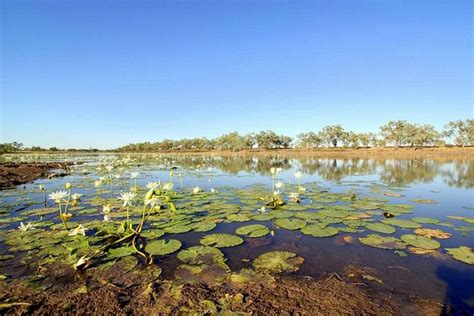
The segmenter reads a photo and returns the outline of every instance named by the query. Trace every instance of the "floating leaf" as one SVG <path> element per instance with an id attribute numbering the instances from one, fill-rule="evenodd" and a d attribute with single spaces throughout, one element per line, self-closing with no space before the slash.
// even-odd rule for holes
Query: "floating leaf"
<path id="1" fill-rule="evenodd" d="M 410 201 L 418 204 L 438 204 L 438 202 L 434 200 L 428 199 L 410 199 Z"/>
<path id="2" fill-rule="evenodd" d="M 410 245 L 414 246 L 418 248 L 429 249 L 431 250 L 439 248 L 441 246 L 439 242 L 437 241 L 423 236 L 410 234 L 405 234 L 401 236 L 401 240 Z"/>
<path id="3" fill-rule="evenodd" d="M 369 223 L 364 227 L 370 230 L 375 231 L 380 233 L 391 234 L 395 232 L 396 230 L 394 227 L 387 224 L 381 223 Z"/>
<path id="4" fill-rule="evenodd" d="M 200 241 L 201 244 L 205 246 L 211 246 L 220 248 L 223 247 L 231 247 L 239 245 L 243 243 L 243 239 L 237 236 L 221 233 L 215 233 L 217 234 L 212 234 L 204 236 Z"/>
<path id="5" fill-rule="evenodd" d="M 181 242 L 178 240 L 171 239 L 169 240 L 164 239 L 160 240 L 155 240 L 148 243 L 145 247 L 145 251 L 152 255 L 167 255 L 172 253 L 178 250 L 181 246 Z"/>
<path id="6" fill-rule="evenodd" d="M 193 225 L 194 228 L 193 231 L 198 232 L 205 232 L 213 230 L 216 226 L 216 223 L 211 221 L 202 221 Z"/>
<path id="7" fill-rule="evenodd" d="M 251 219 L 248 214 L 231 214 L 227 216 L 227 219 L 231 221 L 238 222 L 243 222 L 250 221 Z"/>
<path id="8" fill-rule="evenodd" d="M 453 235 L 451 234 L 438 229 L 431 229 L 423 228 L 419 228 L 414 231 L 416 235 L 419 235 L 424 236 L 428 238 L 430 238 L 434 237 L 440 239 L 446 239 L 451 237 Z"/>
<path id="9" fill-rule="evenodd" d="M 257 237 L 261 237 L 267 235 L 270 231 L 266 226 L 259 224 L 252 224 L 254 225 L 250 225 L 239 227 L 235 232 L 239 235 L 244 235 L 250 237 L 256 238 Z"/>
<path id="10" fill-rule="evenodd" d="M 336 235 L 339 231 L 337 228 L 329 226 L 324 226 L 324 224 L 315 224 L 313 225 L 309 225 L 301 229 L 301 232 L 305 234 L 310 235 L 314 237 L 330 237 Z"/>
<path id="11" fill-rule="evenodd" d="M 178 253 L 177 258 L 183 262 L 188 264 L 197 265 L 205 264 L 209 265 L 220 262 L 224 263 L 225 259 L 224 254 L 219 249 L 214 247 L 200 246 L 194 246 L 187 249 L 183 250 Z"/>
<path id="12" fill-rule="evenodd" d="M 298 256 L 294 253 L 285 251 L 272 251 L 263 254 L 256 258 L 253 263 L 254 266 L 257 270 L 272 273 L 289 272 L 293 272 L 299 270 L 298 264 L 299 265 L 304 262 L 304 258 Z"/>
<path id="13" fill-rule="evenodd" d="M 440 221 L 438 219 L 426 217 L 415 217 L 410 219 L 413 221 L 422 224 L 438 224 Z"/>
<path id="14" fill-rule="evenodd" d="M 401 240 L 394 237 L 387 237 L 375 234 L 370 234 L 365 237 L 359 237 L 359 241 L 364 244 L 367 245 L 378 248 L 385 249 L 403 249 L 407 246 Z"/>
<path id="15" fill-rule="evenodd" d="M 275 224 L 281 228 L 287 229 L 290 230 L 294 230 L 302 228 L 305 226 L 306 226 L 306 222 L 303 220 L 296 218 L 281 218 L 283 219 L 279 219 L 275 220 Z"/>
<path id="16" fill-rule="evenodd" d="M 112 249 L 109 249 L 108 253 L 108 257 L 111 258 L 116 258 L 125 257 L 135 253 L 137 251 L 131 246 L 125 246 L 121 247 Z"/>
<path id="17" fill-rule="evenodd" d="M 410 229 L 419 228 L 422 226 L 418 223 L 414 222 L 410 220 L 406 220 L 394 218 L 390 218 L 386 219 L 383 219 L 382 222 L 386 224 L 397 226 L 404 228 L 412 228 Z"/>
<path id="18" fill-rule="evenodd" d="M 473 265 L 474 263 L 474 252 L 472 248 L 464 246 L 462 246 L 458 248 L 446 248 L 446 251 L 455 259 L 463 262 L 469 264 Z"/>

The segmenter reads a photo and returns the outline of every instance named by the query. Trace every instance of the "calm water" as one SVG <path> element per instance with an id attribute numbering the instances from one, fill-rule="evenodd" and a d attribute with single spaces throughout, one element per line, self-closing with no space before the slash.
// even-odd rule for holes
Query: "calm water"
<path id="1" fill-rule="evenodd" d="M 175 188 L 181 189 L 181 180 L 176 175 L 182 174 L 182 185 L 186 188 L 198 186 L 207 192 L 212 188 L 224 191 L 226 187 L 245 188 L 255 184 L 262 184 L 271 187 L 270 167 L 283 168 L 277 179 L 285 183 L 295 183 L 294 173 L 298 170 L 304 172 L 300 183 L 315 183 L 331 192 L 343 192 L 352 191 L 369 196 L 384 197 L 393 203 L 414 204 L 413 213 L 404 215 L 399 218 L 409 218 L 417 216 L 433 217 L 445 222 L 453 222 L 454 228 L 423 224 L 428 228 L 439 228 L 454 235 L 450 239 L 440 240 L 442 247 L 440 252 L 444 253 L 444 248 L 464 246 L 474 248 L 473 225 L 448 218 L 449 215 L 474 217 L 474 159 L 355 159 L 306 157 L 261 157 L 175 156 L 153 155 L 147 157 L 145 162 L 134 163 L 126 172 L 137 171 L 139 175 L 137 182 L 142 186 L 151 181 L 168 181 L 170 168 L 175 167 Z M 440 258 L 410 254 L 406 257 L 399 257 L 391 250 L 383 250 L 363 245 L 357 241 L 357 237 L 365 235 L 343 233 L 327 238 L 315 238 L 296 231 L 276 229 L 275 236 L 267 236 L 267 245 L 253 245 L 247 242 L 237 247 L 223 249 L 232 270 L 252 266 L 241 259 L 253 259 L 260 254 L 270 250 L 289 250 L 297 253 L 306 259 L 297 275 L 319 277 L 324 273 L 342 273 L 348 265 L 373 268 L 375 272 L 383 281 L 382 289 L 394 292 L 408 292 L 443 301 L 449 301 L 468 306 L 474 306 L 474 266 L 453 260 L 448 254 Z M 28 201 L 26 209 L 42 207 L 42 196 L 36 189 L 38 184 L 43 184 L 48 192 L 63 188 L 65 183 L 87 179 L 91 181 L 99 177 L 95 170 L 100 156 L 68 156 L 61 159 L 86 162 L 75 166 L 75 174 L 61 179 L 39 180 L 14 190 L 0 192 L 1 203 L 16 203 L 13 212 L 25 208 L 13 193 L 23 190 L 30 193 L 21 196 Z M 199 238 L 209 233 L 174 234 L 172 238 L 182 240 L 183 248 L 199 244 Z M 171 278 L 178 261 L 173 254 L 163 259 L 164 275 Z M 239 223 L 220 223 L 212 232 L 234 233 L 236 228 L 253 222 Z M 374 187 L 403 194 L 403 197 L 390 197 L 371 192 Z M 409 201 L 415 198 L 436 200 L 438 204 L 416 204 Z M 93 186 L 75 191 L 83 193 L 85 197 L 94 195 Z M 340 244 L 340 238 L 351 234 L 355 240 L 349 244 Z M 398 228 L 395 237 L 408 232 Z M 113 159 L 113 155 L 106 155 L 105 160 Z M 258 222 L 271 227 L 271 222 Z M 117 191 L 109 196 L 116 199 Z M 460 226 L 465 227 L 464 231 L 457 230 Z"/>

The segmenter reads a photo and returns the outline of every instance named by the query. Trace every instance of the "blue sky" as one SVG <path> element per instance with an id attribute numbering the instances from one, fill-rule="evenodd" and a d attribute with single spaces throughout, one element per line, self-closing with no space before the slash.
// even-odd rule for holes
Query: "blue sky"
<path id="1" fill-rule="evenodd" d="M 440 129 L 447 121 L 474 117 L 472 83 L 473 62 L 472 1 L 184 1 L 45 1 L 1 0 L 1 125 L 0 142 L 20 141 L 27 145 L 112 148 L 131 142 L 156 141 L 161 139 L 203 136 L 212 137 L 234 130 L 243 133 L 269 129 L 292 136 L 304 131 L 317 130 L 328 124 L 340 124 L 353 131 L 378 131 L 378 127 L 390 119 L 404 119 L 419 123 L 429 123 Z"/>

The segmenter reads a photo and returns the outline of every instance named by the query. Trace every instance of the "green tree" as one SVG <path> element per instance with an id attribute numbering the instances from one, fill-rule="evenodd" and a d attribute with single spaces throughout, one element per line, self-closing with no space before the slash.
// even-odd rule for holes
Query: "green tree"
<path id="1" fill-rule="evenodd" d="M 344 130 L 341 125 L 332 125 L 330 126 L 326 126 L 321 130 L 320 135 L 321 139 L 329 146 L 332 145 L 333 147 L 337 147 L 338 142 L 342 140 L 341 139 L 344 135 Z"/>
<path id="2" fill-rule="evenodd" d="M 459 145 L 463 147 L 469 145 L 474 145 L 474 119 L 468 119 L 466 120 L 462 120 L 452 121 L 447 124 L 444 128 L 443 132 L 444 136 L 452 139 L 456 145 Z"/>
<path id="3" fill-rule="evenodd" d="M 300 133 L 297 137 L 298 139 L 297 143 L 298 147 L 305 148 L 313 148 L 313 149 L 318 147 L 321 145 L 322 141 L 321 137 L 316 133 L 312 132 L 307 132 L 309 133 Z"/>

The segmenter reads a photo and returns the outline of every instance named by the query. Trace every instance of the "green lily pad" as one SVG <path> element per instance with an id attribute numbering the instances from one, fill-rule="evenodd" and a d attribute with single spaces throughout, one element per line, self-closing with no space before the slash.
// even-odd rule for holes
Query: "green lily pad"
<path id="1" fill-rule="evenodd" d="M 252 216 L 253 221 L 254 220 L 261 221 L 265 221 L 273 219 L 276 216 L 272 213 L 264 213 L 260 214 L 257 214 Z"/>
<path id="2" fill-rule="evenodd" d="M 172 253 L 178 250 L 181 246 L 181 242 L 178 240 L 171 239 L 169 240 L 164 239 L 160 240 L 155 240 L 148 243 L 145 247 L 145 251 L 152 255 L 167 255 Z"/>
<path id="3" fill-rule="evenodd" d="M 225 259 L 224 254 L 219 249 L 214 247 L 200 246 L 194 246 L 187 249 L 181 251 L 177 254 L 177 258 L 183 262 L 187 264 L 198 265 L 205 264 L 209 265 L 220 262 L 224 263 Z"/>
<path id="4" fill-rule="evenodd" d="M 382 220 L 383 223 L 391 225 L 398 226 L 404 228 L 409 228 L 413 229 L 415 228 L 419 228 L 422 226 L 418 223 L 410 220 L 399 219 L 395 218 L 390 218 Z"/>
<path id="5" fill-rule="evenodd" d="M 396 230 L 394 227 L 383 223 L 369 223 L 364 227 L 370 230 L 375 231 L 380 233 L 391 234 L 395 232 Z"/>
<path id="6" fill-rule="evenodd" d="M 410 201 L 418 204 L 438 204 L 438 202 L 434 200 L 428 199 L 410 199 Z"/>
<path id="7" fill-rule="evenodd" d="M 423 236 L 410 234 L 405 234 L 401 236 L 401 240 L 410 245 L 420 248 L 433 250 L 438 248 L 442 245 L 437 241 Z"/>
<path id="8" fill-rule="evenodd" d="M 194 228 L 193 231 L 198 232 L 205 232 L 213 230 L 216 226 L 216 223 L 211 221 L 202 221 L 193 225 Z"/>
<path id="9" fill-rule="evenodd" d="M 201 244 L 205 246 L 211 246 L 220 248 L 227 247 L 231 247 L 239 245 L 243 243 L 244 242 L 242 238 L 233 235 L 221 233 L 215 233 L 217 234 L 212 234 L 204 236 L 200 241 Z"/>
<path id="10" fill-rule="evenodd" d="M 415 217 L 410 219 L 413 221 L 422 224 L 438 224 L 440 221 L 438 219 L 426 217 Z"/>
<path id="11" fill-rule="evenodd" d="M 171 226 L 164 228 L 164 231 L 167 233 L 172 233 L 176 234 L 188 232 L 193 228 L 191 225 L 174 225 L 176 226 Z"/>
<path id="12" fill-rule="evenodd" d="M 474 263 L 474 251 L 472 248 L 464 246 L 460 246 L 462 247 L 454 248 L 446 248 L 446 251 L 455 259 L 465 263 L 473 265 Z"/>
<path id="13" fill-rule="evenodd" d="M 109 249 L 108 253 L 108 257 L 111 258 L 116 258 L 125 257 L 133 254 L 137 251 L 131 246 L 125 246 L 121 247 L 112 249 Z"/>
<path id="14" fill-rule="evenodd" d="M 375 234 L 370 234 L 364 237 L 359 237 L 359 241 L 363 244 L 374 247 L 382 249 L 402 249 L 406 248 L 406 245 L 399 239 L 392 237 L 388 237 Z"/>
<path id="15" fill-rule="evenodd" d="M 229 214 L 227 217 L 228 220 L 236 222 L 244 222 L 249 221 L 252 219 L 246 214 Z"/>
<path id="16" fill-rule="evenodd" d="M 304 258 L 299 256 L 294 253 L 286 251 L 271 251 L 261 255 L 254 260 L 253 264 L 256 269 L 260 271 L 272 273 L 293 272 L 299 270 L 298 266 L 304 262 Z"/>
<path id="17" fill-rule="evenodd" d="M 266 226 L 259 224 L 252 224 L 254 225 L 250 225 L 239 227 L 235 232 L 239 235 L 243 235 L 254 238 L 261 237 L 267 235 L 270 231 Z"/>
<path id="18" fill-rule="evenodd" d="M 283 218 L 275 220 L 275 224 L 281 228 L 292 230 L 300 229 L 306 226 L 306 222 L 303 220 L 296 218 Z"/>
<path id="19" fill-rule="evenodd" d="M 337 228 L 330 226 L 325 226 L 325 224 L 312 224 L 314 225 L 309 225 L 301 229 L 302 234 L 310 235 L 314 237 L 330 237 L 335 235 L 339 232 L 338 228 Z"/>

